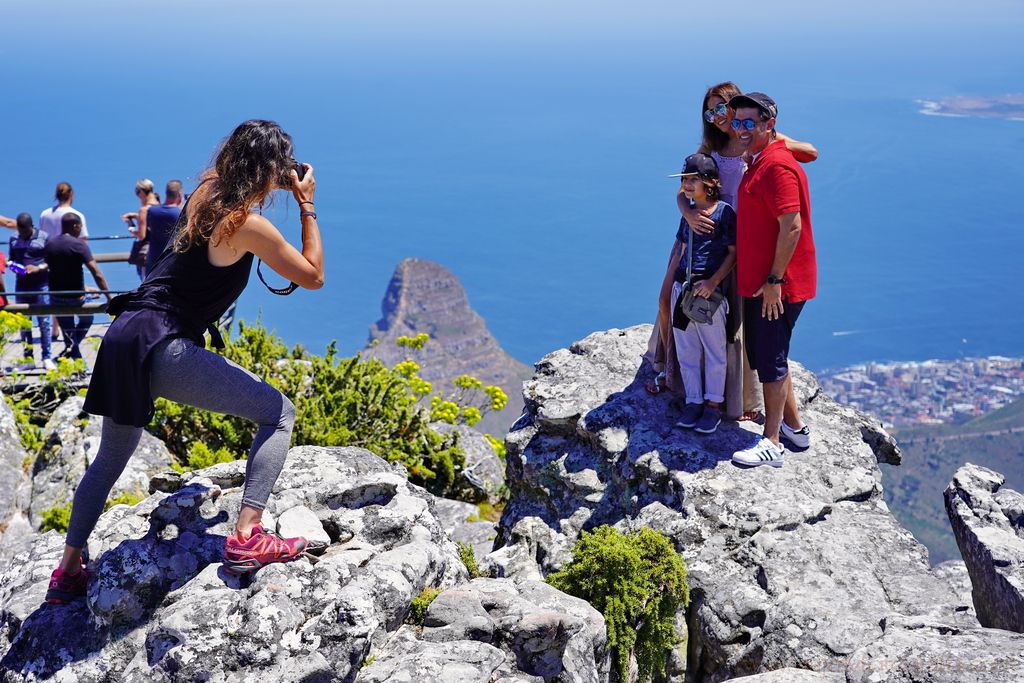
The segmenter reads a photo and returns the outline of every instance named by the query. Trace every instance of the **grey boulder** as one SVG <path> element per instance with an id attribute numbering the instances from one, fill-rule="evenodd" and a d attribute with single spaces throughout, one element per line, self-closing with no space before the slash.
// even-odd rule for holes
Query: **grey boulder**
<path id="1" fill-rule="evenodd" d="M 689 636 L 686 661 L 672 665 L 692 679 L 711 683 L 787 667 L 841 673 L 853 652 L 883 636 L 881 621 L 889 615 L 926 616 L 964 627 L 977 624 L 951 587 L 930 571 L 926 550 L 896 522 L 882 500 L 879 462 L 898 461 L 899 451 L 877 421 L 824 395 L 812 374 L 791 362 L 795 393 L 814 437 L 810 451 L 787 454 L 784 468 L 741 469 L 730 462 L 731 453 L 751 443 L 761 429 L 750 423 L 723 423 L 715 434 L 705 435 L 673 427 L 678 415 L 670 395 L 649 396 L 643 388 L 654 372 L 640 361 L 652 328 L 647 326 L 599 332 L 542 358 L 524 389 L 527 411 L 507 435 L 507 478 L 512 494 L 500 523 L 497 548 L 488 559 L 498 574 L 519 580 L 539 578 L 564 565 L 582 531 L 606 523 L 628 531 L 650 526 L 668 536 L 686 560 L 693 603 L 685 615 Z"/>
<path id="2" fill-rule="evenodd" d="M 1024 636 L 996 629 L 960 629 L 925 620 L 895 620 L 885 622 L 885 636 L 853 653 L 846 671 L 846 683 L 1019 683 L 1024 680 Z"/>
<path id="3" fill-rule="evenodd" d="M 984 626 L 1024 633 L 1024 494 L 1003 487 L 1005 479 L 1001 474 L 968 463 L 959 469 L 944 494 L 946 507 L 956 540 L 973 584 L 973 600 L 980 623 Z"/>
<path id="4" fill-rule="evenodd" d="M 60 555 L 63 539 L 55 533 L 42 534 L 0 579 L 0 634 L 5 655 L 0 663 L 1 680 L 158 681 L 353 680 L 373 643 L 399 628 L 413 598 L 428 586 L 445 588 L 467 578 L 455 548 L 430 510 L 430 494 L 409 483 L 403 470 L 360 448 L 293 447 L 268 505 L 268 519 L 289 521 L 289 511 L 300 506 L 314 513 L 331 541 L 321 557 L 304 556 L 288 564 L 273 564 L 246 580 L 226 574 L 220 564 L 224 544 L 241 501 L 244 462 L 228 463 L 163 482 L 164 488 L 133 507 L 116 506 L 103 515 L 89 542 L 95 572 L 86 599 L 63 606 L 40 605 L 50 572 Z"/>
<path id="5" fill-rule="evenodd" d="M 69 503 L 86 469 L 96 457 L 100 439 L 101 421 L 82 411 L 84 397 L 74 396 L 69 398 L 53 412 L 43 432 L 43 445 L 31 468 L 31 499 L 29 511 L 32 525 L 38 528 L 45 510 Z M 169 469 L 173 459 L 163 442 L 144 431 L 138 447 L 113 487 L 111 496 L 123 493 L 143 495 L 148 491 L 150 477 L 159 472 Z"/>

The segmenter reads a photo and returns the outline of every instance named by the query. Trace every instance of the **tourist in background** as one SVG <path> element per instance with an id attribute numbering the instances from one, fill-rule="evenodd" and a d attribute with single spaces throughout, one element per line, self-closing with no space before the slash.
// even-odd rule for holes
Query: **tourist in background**
<path id="1" fill-rule="evenodd" d="M 74 199 L 74 190 L 68 182 L 59 182 L 56 187 L 54 196 L 57 203 L 53 206 L 43 210 L 40 216 L 40 223 L 38 227 L 51 238 L 58 236 L 62 233 L 62 218 L 65 214 L 72 213 L 79 216 L 81 224 L 80 234 L 84 239 L 88 237 L 87 221 L 83 213 L 72 207 Z M 56 316 L 52 316 L 51 332 L 53 341 L 56 341 L 61 333 L 60 323 Z"/>
<path id="2" fill-rule="evenodd" d="M 85 294 L 70 294 L 61 292 L 83 292 L 85 288 L 82 267 L 88 267 L 98 287 L 105 292 L 110 291 L 107 282 L 94 258 L 88 245 L 80 236 L 82 224 L 77 213 L 66 213 L 62 218 L 62 231 L 60 235 L 49 238 L 44 249 L 44 256 L 48 268 L 50 290 L 58 293 L 50 295 L 50 303 L 56 306 L 81 306 L 85 301 Z M 65 347 L 61 355 L 74 359 L 82 358 L 80 344 L 87 334 L 93 321 L 93 315 L 57 315 L 63 336 Z M 110 300 L 109 292 L 106 297 Z"/>
<path id="3" fill-rule="evenodd" d="M 312 167 L 295 163 L 291 138 L 273 121 L 253 120 L 239 125 L 221 146 L 210 169 L 190 199 L 173 240 L 138 289 L 115 299 L 107 310 L 116 317 L 102 340 L 83 410 L 104 417 L 98 453 L 75 492 L 63 557 L 52 575 L 46 601 L 61 603 L 85 594 L 89 574 L 82 564 L 82 550 L 103 509 L 109 492 L 133 454 L 159 397 L 214 412 L 241 416 L 259 425 L 247 461 L 242 503 L 233 533 L 225 540 L 225 569 L 237 573 L 253 572 L 268 563 L 288 561 L 299 557 L 308 545 L 304 537 L 284 539 L 262 525 L 262 513 L 287 456 L 295 414 L 294 404 L 268 383 L 223 356 L 204 349 L 203 331 L 210 331 L 214 345 L 224 346 L 215 324 L 246 287 L 255 256 L 294 285 L 317 290 L 324 282 L 323 252 L 314 204 L 315 183 Z M 268 219 L 255 211 L 275 189 L 290 189 L 300 209 L 302 251 L 292 247 Z"/>
<path id="4" fill-rule="evenodd" d="M 154 185 L 151 180 L 143 178 L 138 180 L 135 185 L 134 192 L 140 202 L 140 209 L 135 212 L 124 213 L 121 219 L 128 224 L 130 232 L 134 234 L 136 239 L 132 246 L 129 258 L 129 263 L 135 266 L 140 280 L 144 280 L 145 276 L 148 251 L 150 247 L 149 238 L 145 225 L 148 208 L 161 204 L 159 196 L 154 190 Z"/>
<path id="5" fill-rule="evenodd" d="M 810 448 L 810 429 L 802 421 L 789 373 L 788 358 L 792 332 L 806 302 L 816 295 L 816 256 L 811 223 L 809 191 L 806 175 L 786 142 L 775 131 L 778 110 L 774 100 L 761 92 L 734 96 L 728 104 L 734 115 L 731 124 L 743 149 L 753 158 L 738 188 L 737 235 L 737 288 L 744 301 L 743 321 L 746 354 L 764 389 L 765 417 L 763 437 L 750 447 L 733 453 L 733 462 L 745 465 L 783 465 L 784 453 L 780 437 L 797 450 Z"/>
<path id="6" fill-rule="evenodd" d="M 163 204 L 149 207 L 145 214 L 140 217 L 139 232 L 150 240 L 145 269 L 147 273 L 151 271 L 156 261 L 166 248 L 182 210 L 182 204 L 184 199 L 182 182 L 178 180 L 171 180 L 166 184 Z"/>
<path id="7" fill-rule="evenodd" d="M 88 237 L 87 221 L 83 213 L 72 207 L 74 192 L 72 186 L 66 182 L 60 182 L 56 187 L 55 194 L 56 204 L 41 211 L 39 228 L 48 234 L 50 238 L 56 237 L 62 233 L 62 217 L 70 212 L 79 216 L 81 228 L 80 235 L 84 238 Z"/>
<path id="8" fill-rule="evenodd" d="M 15 292 L 44 292 L 39 294 L 16 294 L 16 302 L 33 305 L 44 305 L 48 303 L 46 294 L 49 284 L 49 275 L 48 266 L 45 260 L 45 249 L 49 235 L 33 225 L 32 216 L 28 213 L 20 213 L 16 220 L 16 234 L 12 235 L 9 241 L 9 261 L 19 265 L 23 272 L 15 271 Z M 41 362 L 44 369 L 49 370 L 56 368 L 52 358 L 51 315 L 41 315 L 36 317 L 40 334 Z M 20 368 L 27 369 L 34 367 L 33 340 L 32 328 L 21 331 L 25 362 Z"/>

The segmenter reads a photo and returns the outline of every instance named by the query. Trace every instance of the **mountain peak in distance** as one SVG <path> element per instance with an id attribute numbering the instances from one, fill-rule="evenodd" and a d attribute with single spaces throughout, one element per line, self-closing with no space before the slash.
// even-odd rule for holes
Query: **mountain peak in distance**
<path id="1" fill-rule="evenodd" d="M 472 309 L 464 288 L 456 276 L 439 264 L 424 259 L 406 258 L 398 264 L 389 283 L 382 302 L 382 318 L 370 327 L 369 342 L 363 356 L 375 357 L 391 367 L 410 356 L 421 366 L 420 376 L 434 384 L 435 390 L 447 394 L 455 390 L 450 382 L 460 375 L 469 374 L 488 384 L 500 386 L 510 398 L 508 404 L 500 413 L 488 413 L 475 429 L 503 438 L 509 427 L 520 416 L 523 407 L 522 382 L 532 376 L 532 368 L 510 356 L 489 331 L 483 318 Z M 421 333 L 429 334 L 431 339 L 423 349 L 412 353 L 395 343 L 400 336 L 414 336 Z"/>

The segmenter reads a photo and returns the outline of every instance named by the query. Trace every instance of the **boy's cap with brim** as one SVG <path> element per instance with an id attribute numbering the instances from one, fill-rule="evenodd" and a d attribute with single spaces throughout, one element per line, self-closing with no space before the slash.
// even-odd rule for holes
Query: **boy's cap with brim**
<path id="1" fill-rule="evenodd" d="M 736 110 L 742 107 L 753 107 L 758 109 L 770 118 L 777 118 L 778 108 L 774 100 L 769 96 L 763 93 L 757 92 L 749 93 L 737 95 L 730 99 L 728 105 L 731 109 Z"/>
<path id="2" fill-rule="evenodd" d="M 701 153 L 696 153 L 689 156 L 685 159 L 683 168 L 680 173 L 670 175 L 667 177 L 683 177 L 695 175 L 705 179 L 719 179 L 719 171 L 718 166 L 714 158 L 709 155 Z"/>

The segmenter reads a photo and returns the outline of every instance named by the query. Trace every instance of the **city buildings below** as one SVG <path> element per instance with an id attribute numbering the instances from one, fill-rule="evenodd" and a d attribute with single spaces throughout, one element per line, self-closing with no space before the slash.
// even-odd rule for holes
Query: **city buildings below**
<path id="1" fill-rule="evenodd" d="M 823 389 L 838 401 L 849 404 L 878 416 L 889 427 L 956 422 L 996 410 L 1024 395 L 1024 359 L 991 356 L 984 358 L 911 362 L 871 363 L 818 373 Z"/>

